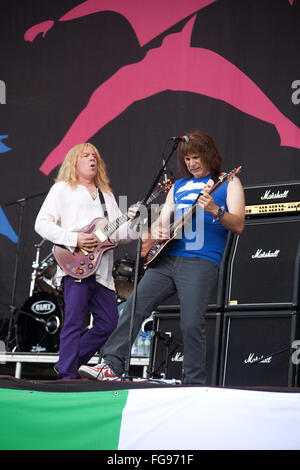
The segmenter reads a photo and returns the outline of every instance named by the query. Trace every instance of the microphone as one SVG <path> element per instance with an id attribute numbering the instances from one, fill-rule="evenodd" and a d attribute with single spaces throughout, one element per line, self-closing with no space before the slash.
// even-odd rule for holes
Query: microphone
<path id="1" fill-rule="evenodd" d="M 185 136 L 181 136 L 183 137 L 170 137 L 170 140 L 172 140 L 176 142 L 180 142 L 187 143 L 190 141 L 189 137 Z"/>

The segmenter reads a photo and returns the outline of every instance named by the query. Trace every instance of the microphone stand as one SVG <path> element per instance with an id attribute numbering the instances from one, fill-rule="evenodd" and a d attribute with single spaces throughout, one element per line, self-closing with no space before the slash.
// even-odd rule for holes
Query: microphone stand
<path id="1" fill-rule="evenodd" d="M 27 200 L 45 195 L 48 193 L 44 192 L 45 193 L 40 193 L 32 196 L 26 197 L 21 198 L 15 201 L 9 202 L 5 204 L 6 207 L 18 204 L 20 209 L 19 213 L 18 228 L 18 238 L 14 269 L 13 278 L 13 283 L 11 295 L 11 301 L 9 307 L 10 313 L 10 317 L 7 336 L 5 341 L 6 349 L 9 350 L 9 346 L 12 327 L 15 314 L 17 310 L 15 306 L 15 302 L 16 290 L 18 274 L 19 258 L 21 243 L 21 237 L 23 224 L 25 205 Z"/>
<path id="2" fill-rule="evenodd" d="M 39 243 L 35 245 L 36 249 L 36 256 L 35 260 L 32 264 L 33 271 L 31 275 L 31 282 L 30 286 L 29 297 L 31 297 L 33 295 L 36 283 L 37 274 L 39 265 L 40 253 L 41 248 L 45 241 L 45 239 L 41 239 L 43 240 Z"/>
<path id="3" fill-rule="evenodd" d="M 134 280 L 134 284 L 132 294 L 132 304 L 130 321 L 128 341 L 128 349 L 127 356 L 125 362 L 125 366 L 124 373 L 122 376 L 122 378 L 131 380 L 129 374 L 132 342 L 133 328 L 134 321 L 136 308 L 138 279 L 140 270 L 140 256 L 141 252 L 142 242 L 141 236 L 139 236 L 138 239 L 136 251 L 136 259 Z M 140 205 L 145 207 L 146 203 L 150 197 L 166 169 L 166 167 L 173 154 L 177 148 L 179 142 L 175 141 L 169 154 L 166 160 L 163 160 L 163 164 L 155 178 L 148 192 Z M 136 223 L 136 220 L 139 215 L 139 210 L 137 213 L 132 223 Z M 141 231 L 140 230 L 140 223 L 138 222 L 137 232 Z"/>

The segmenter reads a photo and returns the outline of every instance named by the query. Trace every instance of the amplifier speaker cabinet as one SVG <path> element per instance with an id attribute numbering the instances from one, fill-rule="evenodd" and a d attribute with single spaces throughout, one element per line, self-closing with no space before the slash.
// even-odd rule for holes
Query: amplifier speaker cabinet
<path id="1" fill-rule="evenodd" d="M 149 375 L 153 378 L 177 379 L 182 380 L 183 355 L 184 355 L 181 331 L 180 328 L 180 319 L 179 306 L 171 312 L 154 312 L 152 329 L 153 337 L 149 362 Z M 217 385 L 218 374 L 219 356 L 221 337 L 221 328 L 222 314 L 210 312 L 206 314 L 206 356 L 207 378 L 207 385 Z"/>
<path id="2" fill-rule="evenodd" d="M 296 366 L 293 362 L 293 342 L 300 339 L 299 332 L 299 311 L 275 311 L 269 312 L 262 311 L 252 312 L 233 312 L 224 314 L 221 357 L 221 371 L 219 383 L 223 386 L 295 386 L 297 381 Z"/>
<path id="3" fill-rule="evenodd" d="M 236 310 L 264 308 L 290 308 L 299 305 L 300 228 L 300 217 L 279 217 L 273 218 L 247 221 L 242 235 L 234 235 L 228 265 L 228 270 L 226 279 L 225 309 Z"/>

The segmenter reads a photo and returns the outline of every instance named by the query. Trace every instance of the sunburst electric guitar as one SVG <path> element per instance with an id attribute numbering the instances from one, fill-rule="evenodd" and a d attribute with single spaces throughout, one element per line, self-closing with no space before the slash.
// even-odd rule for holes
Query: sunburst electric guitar
<path id="1" fill-rule="evenodd" d="M 99 241 L 97 245 L 91 253 L 78 247 L 72 252 L 63 245 L 54 245 L 53 254 L 59 266 L 70 276 L 80 280 L 95 274 L 101 261 L 102 256 L 104 252 L 115 247 L 116 243 L 111 241 L 109 238 L 121 225 L 129 220 L 127 211 L 110 224 L 105 218 L 96 218 L 86 227 L 80 231 L 89 234 L 94 233 Z M 157 190 L 153 192 L 146 202 L 146 206 L 148 205 L 162 192 L 167 193 L 171 188 L 174 182 L 175 181 L 167 180 L 159 184 Z"/>
<path id="2" fill-rule="evenodd" d="M 213 180 L 209 180 L 204 187 L 191 207 L 185 211 L 183 215 L 179 217 L 176 221 L 171 224 L 169 228 L 170 237 L 165 240 L 151 240 L 147 239 L 143 242 L 144 246 L 142 249 L 142 255 L 144 258 L 144 265 L 146 266 L 150 265 L 153 261 L 158 259 L 168 245 L 173 242 L 179 232 L 187 221 L 190 219 L 197 209 L 199 207 L 198 202 L 199 197 L 205 192 L 211 194 L 217 190 L 222 184 L 229 181 L 234 178 L 234 176 L 240 172 L 241 166 L 233 169 L 231 172 L 227 173 L 220 177 L 216 183 L 213 182 Z"/>

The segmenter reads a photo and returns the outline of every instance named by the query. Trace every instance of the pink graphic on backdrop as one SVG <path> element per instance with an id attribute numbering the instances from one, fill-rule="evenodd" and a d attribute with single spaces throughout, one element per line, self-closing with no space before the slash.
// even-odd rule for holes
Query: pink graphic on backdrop
<path id="1" fill-rule="evenodd" d="M 142 46 L 183 19 L 211 4 L 218 0 L 171 0 L 153 0 L 149 1 L 141 0 L 87 0 L 70 10 L 58 20 L 61 21 L 68 21 L 92 14 L 105 11 L 112 11 L 123 15 L 131 24 L 134 29 L 141 46 Z M 53 26 L 54 22 L 46 21 L 30 28 L 25 34 L 24 39 L 32 42 L 39 33 L 42 32 L 44 38 L 47 31 Z"/>
<path id="2" fill-rule="evenodd" d="M 124 0 L 87 0 L 73 8 L 61 17 L 58 21 L 68 21 L 92 14 L 105 11 L 112 11 L 121 14 L 131 23 L 142 46 L 181 20 L 211 4 L 218 0 L 172 0 L 171 9 L 169 0 L 153 0 L 149 1 L 141 0 L 130 0 L 129 2 Z M 43 33 L 43 39 L 47 33 L 54 25 L 54 20 L 48 20 L 34 26 L 27 30 L 24 36 L 24 40 L 32 42 L 38 34 Z M 295 0 L 288 0 L 291 6 Z"/>
<path id="3" fill-rule="evenodd" d="M 25 41 L 29 41 L 31 42 L 35 39 L 38 34 L 42 33 L 42 37 L 45 38 L 46 33 L 51 29 L 54 24 L 54 20 L 49 20 L 35 25 L 26 31 L 24 37 Z"/>
<path id="4" fill-rule="evenodd" d="M 108 123 L 135 102 L 165 90 L 188 91 L 212 97 L 224 101 L 249 115 L 268 122 L 275 126 L 280 136 L 282 145 L 299 148 L 299 129 L 280 112 L 260 89 L 241 71 L 231 63 L 212 51 L 190 47 L 191 26 L 185 26 L 185 34 L 180 33 L 164 40 L 163 45 L 158 49 L 149 52 L 140 63 L 123 67 L 113 76 L 95 90 L 87 105 L 76 119 L 61 142 L 47 157 L 40 169 L 47 174 L 61 162 L 69 148 L 79 141 L 87 140 Z M 209 5 L 217 0 L 173 0 L 171 9 L 169 0 L 154 0 L 150 2 L 114 0 L 87 0 L 69 11 L 58 20 L 66 21 L 103 11 L 114 11 L 125 16 L 134 28 L 141 45 L 143 45 L 181 20 Z M 55 23 L 51 20 L 32 26 L 25 34 L 25 40 L 32 41 L 42 32 L 43 38 Z M 182 81 L 177 66 L 178 58 L 178 50 L 180 46 L 187 65 L 198 73 L 187 76 Z M 122 88 L 122 95 L 117 103 L 115 98 Z M 160 73 L 165 67 L 164 76 Z M 291 6 L 294 0 L 289 0 Z"/>
<path id="5" fill-rule="evenodd" d="M 63 161 L 68 150 L 76 144 L 83 141 L 87 141 L 108 123 L 125 111 L 131 104 L 166 90 L 179 91 L 186 91 L 205 95 L 225 102 L 245 113 L 273 124 L 276 128 L 280 137 L 280 145 L 300 148 L 300 130 L 282 114 L 253 81 L 230 62 L 219 55 L 206 49 L 190 47 L 190 40 L 195 17 L 185 25 L 182 32 L 170 35 L 165 38 L 160 48 L 150 50 L 141 62 L 123 67 L 104 83 L 99 86 L 91 96 L 87 105 L 75 120 L 62 140 L 58 145 L 48 156 L 39 169 L 47 175 Z M 179 56 L 182 61 L 181 67 L 178 67 Z"/>

